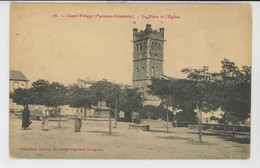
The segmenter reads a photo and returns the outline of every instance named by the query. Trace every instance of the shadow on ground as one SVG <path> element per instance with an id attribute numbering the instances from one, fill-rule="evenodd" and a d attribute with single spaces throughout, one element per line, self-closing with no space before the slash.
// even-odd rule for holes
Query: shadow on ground
<path id="1" fill-rule="evenodd" d="M 168 137 L 162 136 L 157 136 L 157 138 L 160 138 L 170 140 L 184 140 L 192 144 L 205 145 L 210 145 L 210 143 L 206 142 L 199 142 L 192 138 L 184 138 L 172 136 L 166 136 Z"/>
<path id="2" fill-rule="evenodd" d="M 235 138 L 232 137 L 232 133 L 216 132 L 203 132 L 203 136 L 216 136 L 224 140 L 225 141 L 230 141 L 239 143 L 244 144 L 250 144 L 250 134 L 248 135 L 243 134 L 245 133 L 237 133 L 235 134 Z M 198 132 L 186 132 L 189 134 L 198 134 Z"/>
<path id="3" fill-rule="evenodd" d="M 119 133 L 116 132 L 112 132 L 111 134 L 108 134 L 108 131 L 104 131 L 97 130 L 93 131 L 85 131 L 88 133 L 92 133 L 105 135 L 112 136 L 121 136 L 117 134 Z"/>
<path id="4" fill-rule="evenodd" d="M 149 132 L 160 132 L 167 133 L 167 131 L 163 130 L 149 130 Z M 169 133 L 177 133 L 175 132 L 169 131 Z"/>
<path id="5" fill-rule="evenodd" d="M 68 129 L 72 127 L 64 126 L 59 127 L 57 126 L 50 126 L 50 129 L 58 129 L 62 130 L 63 129 Z"/>

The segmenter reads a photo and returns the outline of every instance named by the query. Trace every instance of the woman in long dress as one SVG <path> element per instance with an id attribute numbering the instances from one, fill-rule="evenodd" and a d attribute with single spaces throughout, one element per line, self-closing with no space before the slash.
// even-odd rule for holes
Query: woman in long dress
<path id="1" fill-rule="evenodd" d="M 76 111 L 75 120 L 75 132 L 80 132 L 81 131 L 82 121 L 83 116 L 81 112 L 78 110 Z"/>
<path id="2" fill-rule="evenodd" d="M 27 104 L 24 108 L 22 115 L 22 128 L 26 130 L 27 128 L 28 130 L 30 123 L 31 125 L 30 118 L 30 112 L 28 107 Z"/>
<path id="3" fill-rule="evenodd" d="M 48 127 L 48 122 L 49 114 L 48 110 L 46 110 L 42 112 L 42 131 L 48 131 L 49 130 Z"/>

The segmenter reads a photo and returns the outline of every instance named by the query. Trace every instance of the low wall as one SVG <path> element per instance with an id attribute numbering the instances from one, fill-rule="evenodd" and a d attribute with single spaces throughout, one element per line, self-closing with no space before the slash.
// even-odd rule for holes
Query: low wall
<path id="1" fill-rule="evenodd" d="M 129 128 L 132 129 L 138 129 L 144 131 L 149 131 L 150 130 L 150 126 L 149 125 L 139 124 L 129 124 Z"/>

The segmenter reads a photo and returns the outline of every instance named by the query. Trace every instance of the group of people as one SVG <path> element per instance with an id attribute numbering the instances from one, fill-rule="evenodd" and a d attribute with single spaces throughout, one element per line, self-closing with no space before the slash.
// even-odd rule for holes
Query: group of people
<path id="1" fill-rule="evenodd" d="M 22 114 L 22 128 L 25 130 L 31 129 L 29 127 L 31 124 L 32 123 L 30 119 L 30 112 L 28 106 L 25 106 L 25 107 Z M 81 111 L 77 110 L 76 109 L 76 113 L 74 117 L 75 119 L 75 132 L 80 132 L 81 130 L 83 115 Z M 42 113 L 42 131 L 48 131 L 48 122 L 50 115 L 49 111 L 47 110 L 43 110 Z"/>

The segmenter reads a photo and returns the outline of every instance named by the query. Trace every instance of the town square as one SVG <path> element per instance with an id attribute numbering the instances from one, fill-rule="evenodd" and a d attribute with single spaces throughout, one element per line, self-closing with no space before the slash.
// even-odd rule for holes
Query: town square
<path id="1" fill-rule="evenodd" d="M 9 93 L 9 158 L 18 159 L 171 159 L 249 159 L 251 151 L 251 59 L 252 35 L 251 8 L 249 4 L 190 5 L 180 4 L 172 5 L 162 4 L 158 6 L 151 4 L 128 5 L 124 4 L 62 4 L 28 4 L 16 3 L 11 6 Z M 85 18 L 80 14 L 87 14 Z"/>

